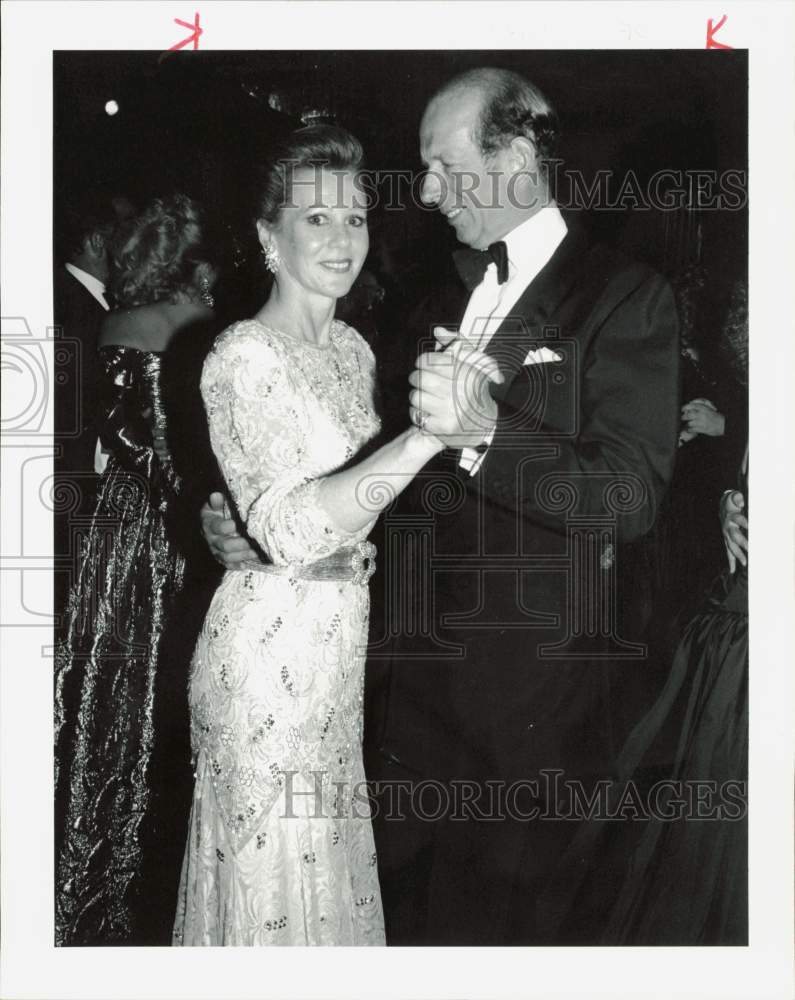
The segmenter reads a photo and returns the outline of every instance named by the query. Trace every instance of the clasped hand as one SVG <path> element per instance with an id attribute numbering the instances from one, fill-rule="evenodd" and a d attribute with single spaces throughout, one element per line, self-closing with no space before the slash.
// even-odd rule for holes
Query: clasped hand
<path id="1" fill-rule="evenodd" d="M 442 327 L 435 327 L 434 332 L 438 350 L 421 354 L 408 380 L 413 388 L 409 395 L 411 421 L 426 432 L 434 435 L 448 447 L 461 448 L 481 444 L 493 430 L 497 421 L 497 406 L 489 391 L 489 382 L 502 383 L 504 379 L 495 361 Z"/>
<path id="2" fill-rule="evenodd" d="M 710 400 L 699 398 L 686 403 L 682 408 L 681 415 L 684 426 L 680 434 L 680 443 L 684 443 L 699 435 L 713 436 L 720 437 L 725 433 L 725 418 Z"/>
<path id="3" fill-rule="evenodd" d="M 232 569 L 244 562 L 258 559 L 258 555 L 245 538 L 239 534 L 234 520 L 225 514 L 223 493 L 215 492 L 210 495 L 209 501 L 201 508 L 201 531 L 214 558 L 227 569 Z"/>
<path id="4" fill-rule="evenodd" d="M 720 512 L 722 532 L 731 574 L 735 572 L 737 561 L 746 567 L 748 548 L 748 519 L 743 513 L 745 505 L 743 494 L 739 491 L 727 491 L 721 501 L 721 508 Z"/>

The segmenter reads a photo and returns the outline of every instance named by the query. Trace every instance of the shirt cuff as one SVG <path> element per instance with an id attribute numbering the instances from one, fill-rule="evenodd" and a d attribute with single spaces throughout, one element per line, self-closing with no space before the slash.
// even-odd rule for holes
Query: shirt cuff
<path id="1" fill-rule="evenodd" d="M 488 448 L 492 443 L 496 430 L 496 425 L 486 436 L 481 444 L 475 447 L 463 447 L 459 464 L 460 466 L 469 472 L 470 476 L 475 475 L 479 469 Z"/>
<path id="2" fill-rule="evenodd" d="M 97 475 L 101 475 L 104 473 L 108 460 L 108 453 L 103 450 L 100 439 L 98 439 L 96 443 L 94 462 L 94 470 Z"/>

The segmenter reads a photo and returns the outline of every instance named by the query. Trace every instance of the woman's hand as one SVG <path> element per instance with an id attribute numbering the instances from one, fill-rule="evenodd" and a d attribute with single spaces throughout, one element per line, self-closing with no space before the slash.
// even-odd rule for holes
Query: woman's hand
<path id="1" fill-rule="evenodd" d="M 682 408 L 681 415 L 685 426 L 680 436 L 680 440 L 689 440 L 699 434 L 720 437 L 725 433 L 725 417 L 717 409 L 711 401 L 704 399 L 695 399 L 685 404 Z"/>
<path id="2" fill-rule="evenodd" d="M 210 495 L 208 502 L 201 509 L 201 529 L 205 540 L 214 558 L 226 569 L 233 569 L 241 563 L 250 560 L 257 560 L 258 556 L 247 540 L 238 533 L 234 520 L 225 516 L 224 507 L 224 498 L 221 493 L 215 492 Z"/>
<path id="3" fill-rule="evenodd" d="M 726 491 L 721 499 L 720 514 L 722 531 L 731 573 L 735 572 L 737 560 L 745 567 L 747 564 L 748 540 L 747 534 L 748 528 L 748 521 L 742 512 L 744 508 L 744 497 L 740 491 Z"/>

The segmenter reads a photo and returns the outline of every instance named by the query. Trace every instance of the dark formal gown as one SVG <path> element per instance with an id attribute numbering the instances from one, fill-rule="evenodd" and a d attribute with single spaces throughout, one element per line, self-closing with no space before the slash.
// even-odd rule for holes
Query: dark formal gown
<path id="1" fill-rule="evenodd" d="M 631 734 L 620 754 L 610 812 L 631 801 L 627 794 L 630 784 L 640 794 L 641 814 L 624 810 L 620 818 L 588 824 L 570 846 L 561 875 L 546 901 L 550 912 L 558 912 L 557 936 L 561 943 L 583 943 L 583 927 L 601 926 L 598 945 L 743 945 L 748 943 L 747 884 L 748 656 L 748 569 L 738 564 L 733 575 L 728 569 L 717 578 L 704 604 L 686 625 L 662 693 Z"/>
<path id="2" fill-rule="evenodd" d="M 719 437 L 699 435 L 679 447 L 671 487 L 662 503 L 659 516 L 649 540 L 648 579 L 652 593 L 650 599 L 654 609 L 654 638 L 668 666 L 682 628 L 720 571 L 724 561 L 724 551 L 714 498 L 735 475 L 747 440 L 747 391 L 727 372 L 712 364 L 716 377 L 711 377 L 689 359 L 683 359 L 682 402 L 698 398 L 710 399 L 725 418 L 725 432 Z"/>
<path id="3" fill-rule="evenodd" d="M 715 783 L 717 798 L 710 803 L 706 794 L 701 815 L 679 820 L 651 819 L 632 858 L 632 867 L 605 932 L 605 943 L 684 945 L 747 945 L 747 824 L 745 800 L 747 781 L 748 728 L 748 647 L 747 572 L 740 566 L 734 576 L 721 575 L 704 610 L 689 622 L 675 658 L 668 683 L 655 709 L 645 721 L 648 731 L 637 730 L 627 752 L 642 754 L 646 748 L 667 740 L 673 749 L 673 780 L 690 783 L 687 798 L 696 792 L 696 782 Z M 664 731 L 681 711 L 684 715 L 681 729 L 675 736 Z"/>
<path id="4" fill-rule="evenodd" d="M 198 537 L 197 520 L 186 511 L 186 490 L 172 460 L 159 461 L 152 445 L 152 425 L 165 427 L 170 442 L 179 438 L 177 418 L 166 427 L 175 399 L 177 408 L 192 396 L 183 381 L 197 374 L 179 363 L 169 381 L 167 355 L 114 346 L 100 349 L 99 360 L 104 379 L 99 425 L 102 444 L 112 454 L 99 483 L 96 507 L 82 526 L 81 553 L 55 655 L 55 814 L 56 848 L 55 935 L 57 944 L 168 944 L 190 800 L 189 744 L 186 688 L 189 658 L 204 608 L 186 583 L 186 553 L 190 552 L 189 534 Z M 196 427 L 194 464 L 200 465 L 201 424 Z M 200 366 L 202 356 L 195 341 L 192 348 Z M 192 405 L 182 405 L 182 418 Z"/>
<path id="5" fill-rule="evenodd" d="M 54 271 L 54 322 L 57 332 L 54 348 L 55 377 L 53 387 L 55 441 L 53 503 L 55 572 L 54 577 L 54 610 L 59 619 L 65 607 L 69 588 L 74 581 L 77 556 L 72 543 L 71 522 L 89 515 L 95 507 L 98 481 L 94 466 L 97 435 L 95 424 L 98 380 L 97 359 L 97 343 L 100 327 L 107 313 L 100 302 L 60 263 Z"/>

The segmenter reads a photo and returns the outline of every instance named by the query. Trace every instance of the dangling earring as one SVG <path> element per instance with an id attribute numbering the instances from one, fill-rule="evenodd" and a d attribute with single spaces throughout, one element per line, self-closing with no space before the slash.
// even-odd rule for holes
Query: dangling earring
<path id="1" fill-rule="evenodd" d="M 275 243 L 270 239 L 266 246 L 262 249 L 262 253 L 265 259 L 266 267 L 271 273 L 276 274 L 279 269 L 281 261 Z"/>
<path id="2" fill-rule="evenodd" d="M 208 276 L 203 274 L 200 280 L 200 299 L 203 304 L 209 308 L 214 308 L 215 301 L 210 289 L 210 284 Z"/>

